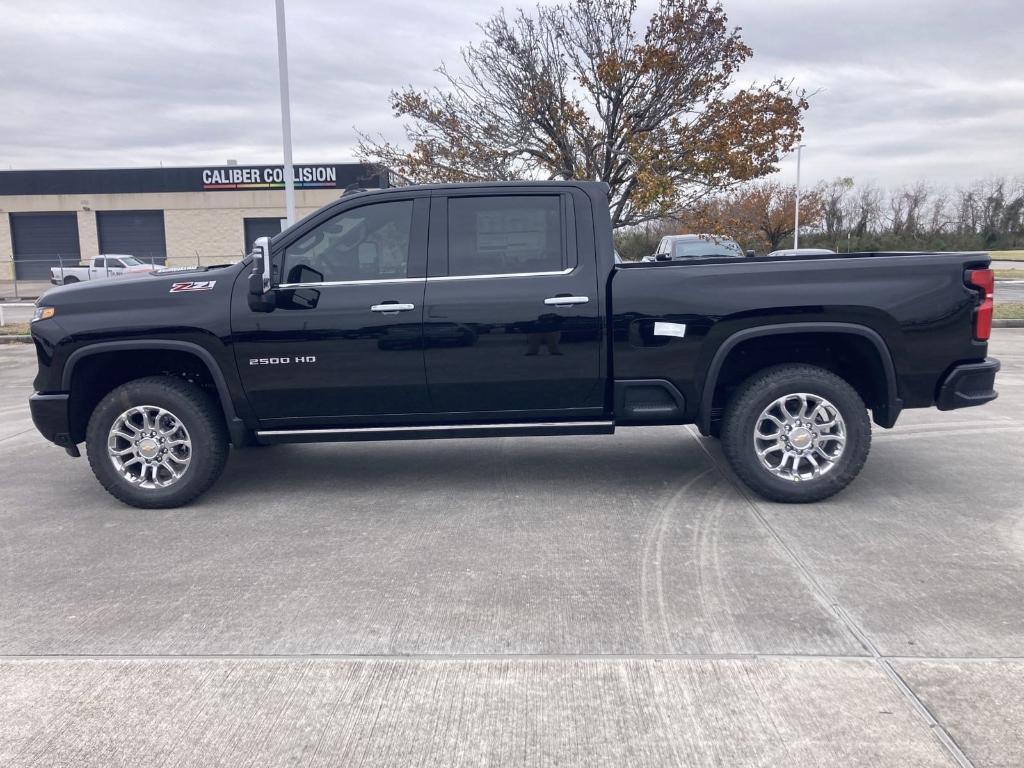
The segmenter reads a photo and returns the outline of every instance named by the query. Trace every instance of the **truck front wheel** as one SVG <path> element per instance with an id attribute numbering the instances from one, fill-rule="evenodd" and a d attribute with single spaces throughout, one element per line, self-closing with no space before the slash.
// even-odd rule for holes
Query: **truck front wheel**
<path id="1" fill-rule="evenodd" d="M 226 462 L 228 442 L 223 416 L 213 399 L 199 387 L 173 376 L 154 376 L 134 380 L 116 388 L 102 399 L 90 416 L 86 438 L 89 463 L 96 477 L 106 490 L 121 501 L 139 508 L 169 508 L 187 504 L 209 488 L 219 476 Z"/>
<path id="2" fill-rule="evenodd" d="M 726 407 L 722 423 L 722 445 L 726 456 L 737 475 L 757 493 L 773 501 L 799 503 L 819 501 L 835 494 L 851 482 L 863 467 L 870 448 L 871 428 L 866 408 L 857 391 L 844 380 L 829 371 L 815 366 L 791 364 L 766 368 L 753 375 L 739 387 Z"/>

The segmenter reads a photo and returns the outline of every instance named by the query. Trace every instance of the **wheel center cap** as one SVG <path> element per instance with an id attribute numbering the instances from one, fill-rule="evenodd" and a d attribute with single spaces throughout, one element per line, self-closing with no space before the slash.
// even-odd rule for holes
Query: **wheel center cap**
<path id="1" fill-rule="evenodd" d="M 801 450 L 806 448 L 811 444 L 813 437 L 811 431 L 803 427 L 799 427 L 790 432 L 790 441 L 793 446 Z"/>
<path id="2" fill-rule="evenodd" d="M 147 437 L 140 441 L 138 448 L 141 455 L 146 458 L 151 458 L 156 455 L 158 448 L 158 443 L 152 438 Z"/>

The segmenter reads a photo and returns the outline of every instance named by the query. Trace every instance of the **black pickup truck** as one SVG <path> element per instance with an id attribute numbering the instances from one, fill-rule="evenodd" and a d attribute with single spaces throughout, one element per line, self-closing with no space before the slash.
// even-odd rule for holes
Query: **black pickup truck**
<path id="1" fill-rule="evenodd" d="M 872 423 L 891 428 L 904 408 L 957 408 L 990 402 L 999 361 L 986 357 L 992 312 L 992 273 L 985 253 L 875 253 L 615 264 L 606 187 L 594 182 L 549 182 L 404 187 L 345 196 L 257 247 L 240 264 L 55 288 L 39 299 L 32 327 L 39 368 L 30 408 L 39 431 L 74 457 L 83 440 L 96 478 L 118 499 L 138 507 L 171 507 L 189 502 L 214 484 L 232 446 L 293 442 L 612 433 L 617 427 L 695 423 L 704 436 L 718 437 L 738 476 L 765 498 L 793 502 L 818 501 L 840 490 L 857 475 L 868 455 Z"/>

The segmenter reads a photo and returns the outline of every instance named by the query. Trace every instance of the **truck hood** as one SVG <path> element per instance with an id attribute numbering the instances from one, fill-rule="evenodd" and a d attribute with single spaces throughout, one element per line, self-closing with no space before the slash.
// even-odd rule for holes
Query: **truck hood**
<path id="1" fill-rule="evenodd" d="M 72 335 L 113 332 L 124 333 L 137 332 L 142 329 L 191 327 L 208 308 L 217 307 L 220 315 L 226 318 L 233 282 L 244 266 L 240 263 L 220 267 L 137 273 L 115 279 L 85 282 L 49 289 L 36 301 L 37 305 L 56 308 L 56 321 Z"/>

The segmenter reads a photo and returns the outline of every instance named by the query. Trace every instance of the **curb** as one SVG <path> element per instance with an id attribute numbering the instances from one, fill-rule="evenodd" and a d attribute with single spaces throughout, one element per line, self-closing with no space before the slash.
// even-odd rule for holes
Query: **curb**
<path id="1" fill-rule="evenodd" d="M 993 319 L 992 324 L 993 328 L 1024 328 L 1024 319 Z"/>
<path id="2" fill-rule="evenodd" d="M 32 343 L 32 339 L 31 335 L 0 335 L 0 344 Z"/>

